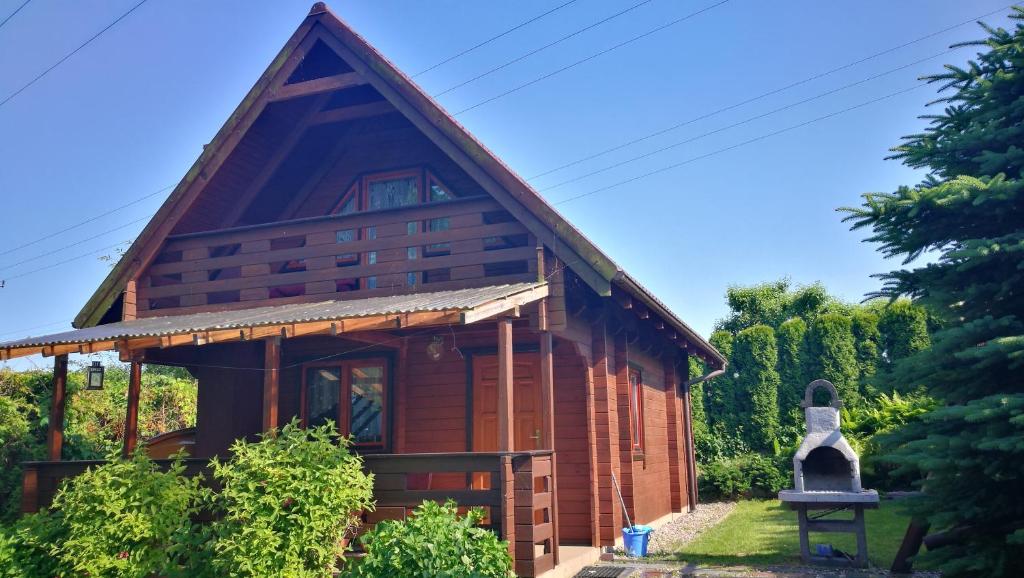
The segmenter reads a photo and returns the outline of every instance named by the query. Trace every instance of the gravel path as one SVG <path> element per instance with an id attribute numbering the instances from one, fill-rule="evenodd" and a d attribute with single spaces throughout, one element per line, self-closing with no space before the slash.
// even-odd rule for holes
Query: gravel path
<path id="1" fill-rule="evenodd" d="M 649 546 L 649 553 L 654 554 L 666 554 L 674 552 L 682 545 L 693 540 L 696 536 L 719 523 L 729 515 L 736 506 L 735 502 L 719 502 L 717 503 L 699 504 L 694 512 L 684 515 L 654 531 Z"/>

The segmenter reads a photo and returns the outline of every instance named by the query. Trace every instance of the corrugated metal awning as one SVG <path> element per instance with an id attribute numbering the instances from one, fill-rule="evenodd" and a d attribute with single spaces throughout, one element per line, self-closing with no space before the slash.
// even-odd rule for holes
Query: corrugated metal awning
<path id="1" fill-rule="evenodd" d="M 201 344 L 282 334 L 289 337 L 319 333 L 337 334 L 348 331 L 455 323 L 470 323 L 491 317 L 545 297 L 548 291 L 546 283 L 520 283 L 427 293 L 269 306 L 230 311 L 208 312 L 130 320 L 59 333 L 4 342 L 0 343 L 0 357 L 7 359 L 39 353 L 50 355 L 66 353 L 85 353 L 115 349 L 121 342 L 133 349 L 191 343 Z"/>

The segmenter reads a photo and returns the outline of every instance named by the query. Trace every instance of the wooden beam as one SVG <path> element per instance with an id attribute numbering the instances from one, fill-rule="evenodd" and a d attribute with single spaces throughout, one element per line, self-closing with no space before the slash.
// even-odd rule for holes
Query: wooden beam
<path id="1" fill-rule="evenodd" d="M 465 311 L 461 313 L 461 323 L 469 324 L 509 312 L 515 312 L 519 307 L 546 297 L 548 293 L 548 286 L 544 284 L 514 295 L 492 301 Z"/>
<path id="2" fill-rule="evenodd" d="M 263 380 L 263 432 L 268 432 L 278 427 L 279 399 L 279 379 L 281 356 L 280 357 L 281 338 L 276 336 L 265 339 L 264 371 Z"/>
<path id="3" fill-rule="evenodd" d="M 68 361 L 67 354 L 56 355 L 54 360 L 53 381 L 53 388 L 47 438 L 48 456 L 50 461 L 61 461 L 62 453 L 66 399 L 66 392 Z"/>
<path id="4" fill-rule="evenodd" d="M 355 105 L 320 111 L 311 119 L 311 124 L 314 125 L 345 122 L 359 119 L 383 115 L 397 111 L 391 103 L 385 100 L 365 104 Z"/>
<path id="5" fill-rule="evenodd" d="M 358 72 L 349 72 L 291 84 L 286 84 L 270 91 L 269 101 L 273 102 L 326 93 L 362 85 L 367 83 Z"/>
<path id="6" fill-rule="evenodd" d="M 124 431 L 123 450 L 122 454 L 126 459 L 135 451 L 138 437 L 138 417 L 141 388 L 142 362 L 134 359 L 130 362 L 129 375 L 129 383 L 127 397 L 127 410 Z"/>
<path id="7" fill-rule="evenodd" d="M 682 404 L 685 462 L 687 478 L 687 484 L 688 510 L 691 512 L 696 511 L 698 495 L 694 442 L 692 424 L 691 401 L 691 392 L 690 387 L 684 384 Z"/>
<path id="8" fill-rule="evenodd" d="M 242 192 L 232 202 L 232 206 L 221 221 L 221 228 L 233 227 L 249 207 L 254 199 L 276 172 L 282 163 L 293 150 L 310 125 L 312 119 L 320 110 L 330 96 L 325 94 L 313 100 L 300 118 L 293 126 L 285 138 L 279 142 L 273 155 L 263 165 Z"/>
<path id="9" fill-rule="evenodd" d="M 513 391 L 513 359 L 512 320 L 506 317 L 498 320 L 498 390 L 497 394 L 498 402 L 498 450 L 502 452 L 514 451 L 514 425 L 513 410 L 514 406 Z"/>

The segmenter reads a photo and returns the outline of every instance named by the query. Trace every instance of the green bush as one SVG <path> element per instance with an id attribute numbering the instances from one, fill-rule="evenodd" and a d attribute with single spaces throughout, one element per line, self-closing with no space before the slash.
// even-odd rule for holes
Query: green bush
<path id="1" fill-rule="evenodd" d="M 776 370 L 778 352 L 775 334 L 771 327 L 764 325 L 756 325 L 739 332 L 736 336 L 733 353 L 734 371 L 739 374 L 735 381 L 738 391 L 744 392 L 744 403 L 740 406 L 741 414 L 749 419 L 748 439 L 752 447 L 760 451 L 773 451 L 776 446 L 779 423 L 778 393 L 779 385 L 779 375 Z"/>
<path id="2" fill-rule="evenodd" d="M 232 458 L 229 462 L 211 461 L 213 477 L 222 488 L 213 499 L 217 521 L 213 523 L 212 568 L 218 576 L 259 577 L 265 576 L 330 577 L 345 548 L 345 541 L 358 525 L 360 512 L 373 509 L 372 493 L 373 477 L 362 470 L 362 459 L 349 452 L 349 440 L 338 435 L 332 423 L 306 430 L 295 419 L 278 432 L 263 436 L 259 442 L 236 441 L 231 448 Z"/>
<path id="3" fill-rule="evenodd" d="M 356 567 L 351 575 L 361 577 L 458 577 L 503 578 L 509 576 L 512 570 L 512 562 L 507 543 L 502 541 L 493 533 L 477 526 L 484 518 L 483 510 L 475 509 L 460 517 L 455 503 L 450 501 L 443 505 L 427 501 L 416 508 L 412 516 L 404 521 L 385 521 L 378 524 L 360 539 L 368 554 Z"/>
<path id="4" fill-rule="evenodd" d="M 789 485 L 788 471 L 780 467 L 780 460 L 769 458 L 758 454 L 750 453 L 744 455 L 716 461 L 702 466 L 699 473 L 700 495 L 706 499 L 730 500 L 741 498 L 768 498 L 775 497 L 778 491 Z"/>
<path id="5" fill-rule="evenodd" d="M 59 576 L 62 570 L 53 554 L 54 545 L 62 542 L 67 534 L 59 516 L 46 512 L 25 515 L 5 530 L 0 529 L 0 578 L 31 578 Z"/>
<path id="6" fill-rule="evenodd" d="M 53 552 L 66 574 L 119 577 L 144 577 L 169 571 L 175 566 L 170 551 L 173 537 L 199 508 L 199 479 L 184 477 L 184 465 L 179 459 L 164 473 L 140 450 L 131 459 L 123 460 L 114 455 L 109 463 L 92 469 L 68 481 L 54 498 L 53 507 L 59 514 L 65 537 L 54 544 Z"/>
<path id="7" fill-rule="evenodd" d="M 840 396 L 847 405 L 855 405 L 860 402 L 858 365 L 851 318 L 834 312 L 818 316 L 811 324 L 807 336 L 808 352 L 805 373 L 809 379 L 826 379 L 834 384 Z"/>

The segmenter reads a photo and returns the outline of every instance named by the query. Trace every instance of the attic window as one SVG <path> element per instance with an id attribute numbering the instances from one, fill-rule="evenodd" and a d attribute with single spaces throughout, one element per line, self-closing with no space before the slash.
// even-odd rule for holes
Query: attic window
<path id="1" fill-rule="evenodd" d="M 422 168 L 367 174 L 356 179 L 348 188 L 331 210 L 330 214 L 346 215 L 362 211 L 372 211 L 394 209 L 425 203 L 436 203 L 456 199 L 458 195 L 429 171 Z"/>

